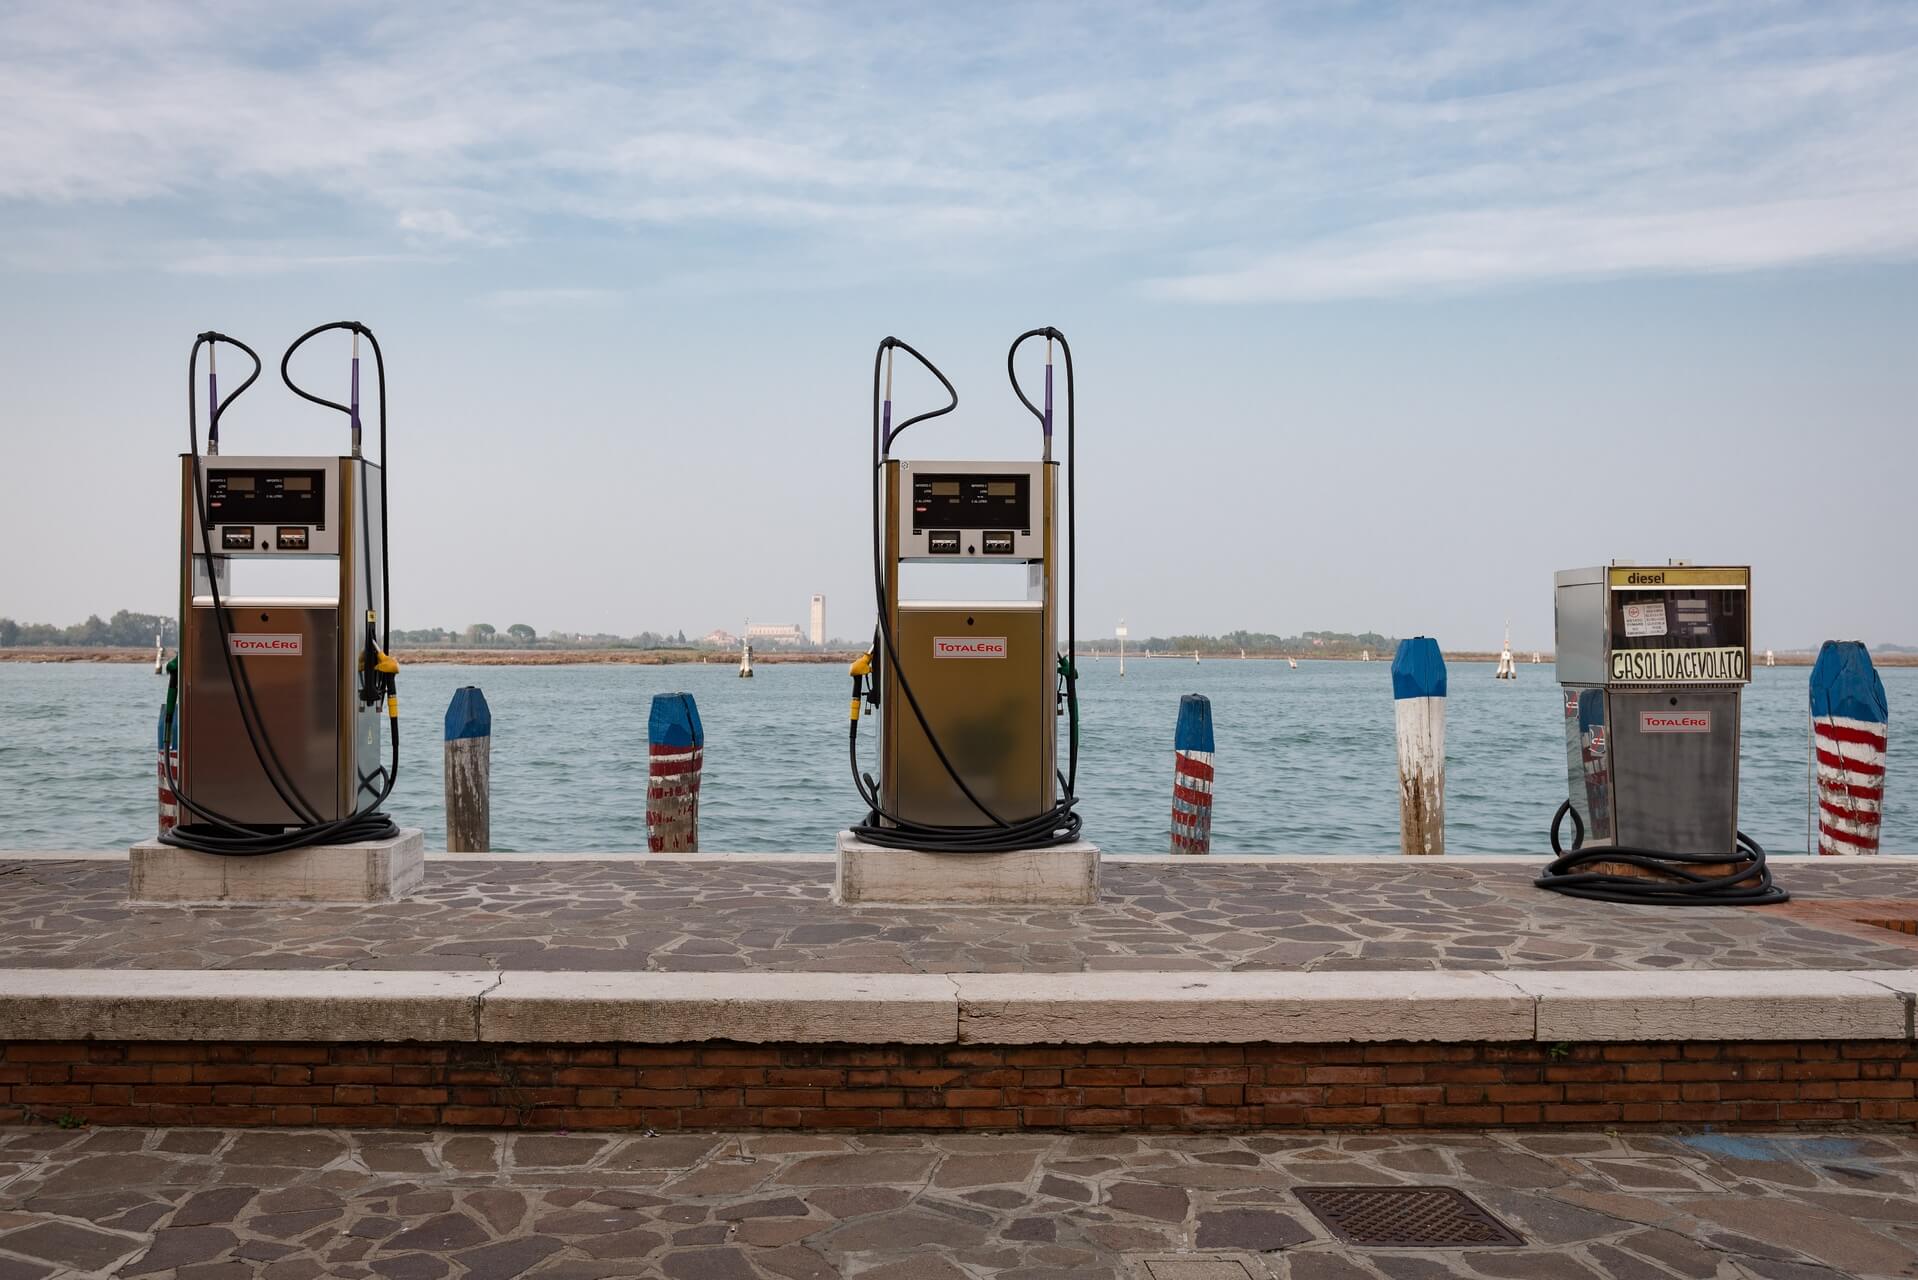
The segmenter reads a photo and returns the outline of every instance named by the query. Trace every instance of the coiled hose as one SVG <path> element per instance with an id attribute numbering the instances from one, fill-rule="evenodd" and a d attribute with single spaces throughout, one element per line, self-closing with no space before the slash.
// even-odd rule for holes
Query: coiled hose
<path id="1" fill-rule="evenodd" d="M 1550 841 L 1556 858 L 1534 882 L 1539 888 L 1594 901 L 1665 906 L 1752 906 L 1788 902 L 1790 893 L 1774 884 L 1763 848 L 1743 831 L 1736 832 L 1736 851 L 1728 854 L 1685 854 L 1614 845 L 1583 849 L 1583 821 L 1568 800 L 1561 803 L 1550 825 Z M 1574 835 L 1570 852 L 1561 847 L 1560 827 L 1568 812 L 1573 819 Z M 1594 869 L 1604 864 L 1634 868 L 1647 874 Z M 1728 868 L 1720 873 L 1698 869 L 1706 866 Z"/>

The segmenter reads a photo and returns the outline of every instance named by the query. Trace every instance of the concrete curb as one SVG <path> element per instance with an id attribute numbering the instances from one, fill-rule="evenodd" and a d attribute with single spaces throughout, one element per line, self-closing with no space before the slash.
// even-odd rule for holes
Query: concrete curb
<path id="1" fill-rule="evenodd" d="M 1535 1001 L 1492 973 L 1461 971 L 1292 973 L 1257 971 L 1220 973 L 1144 972 L 955 975 L 959 994 L 959 1038 L 962 1043 L 1291 1043 L 1429 1041 L 1525 1041 L 1534 1038 Z"/>
<path id="2" fill-rule="evenodd" d="M 1348 864 L 1375 866 L 1398 861 L 1409 870 L 1427 871 L 1451 865 L 1516 865 L 1543 869 L 1549 854 L 1447 854 L 1443 858 L 1413 859 L 1395 852 L 1356 854 L 1268 853 L 1213 853 L 1202 857 L 1149 853 L 1100 853 L 1103 863 L 1165 864 L 1191 868 L 1212 864 L 1309 865 L 1318 866 Z M 655 854 L 642 850 L 626 852 L 590 852 L 452 853 L 430 849 L 424 854 L 429 863 L 563 863 L 756 862 L 815 864 L 835 859 L 833 851 L 733 853 L 716 852 Z M 0 850 L 0 862 L 69 861 L 126 862 L 127 850 Z M 1830 865 L 1807 853 L 1769 853 L 1770 860 L 1783 864 Z M 1872 860 L 1877 864 L 1918 862 L 1918 853 L 1881 853 Z"/>
<path id="3" fill-rule="evenodd" d="M 0 969 L 0 1040 L 383 1041 L 535 1043 L 666 1043 L 696 1041 L 954 1044 L 1517 1042 L 1911 1039 L 1918 971 L 1508 971 L 972 974 L 418 972 L 227 970 L 196 971 Z"/>

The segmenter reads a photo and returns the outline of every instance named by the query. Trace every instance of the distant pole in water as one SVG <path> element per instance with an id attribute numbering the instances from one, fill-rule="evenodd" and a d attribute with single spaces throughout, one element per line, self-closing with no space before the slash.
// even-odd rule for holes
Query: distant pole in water
<path id="1" fill-rule="evenodd" d="M 1888 741 L 1888 703 L 1884 686 L 1863 643 L 1826 641 L 1820 649 L 1810 677 L 1811 742 L 1811 792 L 1807 825 L 1817 832 L 1815 851 L 1822 855 L 1873 855 L 1879 852 Z"/>
<path id="2" fill-rule="evenodd" d="M 1182 695 L 1175 732 L 1175 760 L 1170 851 L 1175 854 L 1205 854 L 1209 852 L 1214 773 L 1214 738 L 1209 698 L 1198 694 Z"/>
<path id="3" fill-rule="evenodd" d="M 1496 679 L 1516 679 L 1516 664 L 1511 650 L 1509 618 L 1506 623 L 1504 642 L 1495 673 Z"/>
<path id="4" fill-rule="evenodd" d="M 698 805 L 703 762 L 703 729 L 693 695 L 686 693 L 653 695 L 648 723 L 649 771 L 647 794 L 648 849 L 654 853 L 698 852 Z"/>
<path id="5" fill-rule="evenodd" d="M 1767 649 L 1765 653 L 1765 663 L 1766 667 L 1771 668 L 1775 666 L 1774 650 Z"/>
<path id="6" fill-rule="evenodd" d="M 1128 628 L 1122 619 L 1116 629 L 1116 635 L 1118 642 L 1119 676 L 1123 677 L 1125 673 L 1125 641 L 1128 635 Z"/>
<path id="7" fill-rule="evenodd" d="M 1444 745 L 1446 668 L 1436 640 L 1426 636 L 1400 641 L 1391 669 L 1396 717 L 1402 854 L 1441 856 L 1444 852 Z"/>
<path id="8" fill-rule="evenodd" d="M 165 660 L 161 634 L 156 633 L 156 646 L 154 666 L 154 674 L 159 675 L 165 673 Z"/>
<path id="9" fill-rule="evenodd" d="M 444 717 L 444 792 L 446 819 L 446 847 L 449 852 L 490 852 L 490 759 L 491 725 L 490 709 L 480 687 L 466 686 L 455 690 Z"/>

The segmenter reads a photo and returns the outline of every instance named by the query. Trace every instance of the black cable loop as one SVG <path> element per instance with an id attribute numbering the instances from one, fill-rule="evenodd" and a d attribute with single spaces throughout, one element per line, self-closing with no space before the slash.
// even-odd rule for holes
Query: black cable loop
<path id="1" fill-rule="evenodd" d="M 1535 882 L 1537 887 L 1588 900 L 1645 905 L 1682 906 L 1767 905 L 1789 901 L 1790 893 L 1774 884 L 1762 846 L 1742 831 L 1736 832 L 1736 849 L 1730 854 L 1696 854 L 1659 851 L 1619 845 L 1583 847 L 1584 829 L 1582 818 L 1567 799 L 1555 812 L 1549 831 L 1555 859 Z M 1558 833 L 1567 813 L 1573 818 L 1574 833 L 1571 851 L 1564 850 Z M 1621 871 L 1588 869 L 1604 864 L 1632 867 L 1650 874 L 1640 876 Z M 1730 866 L 1720 874 L 1690 869 L 1699 866 Z"/>

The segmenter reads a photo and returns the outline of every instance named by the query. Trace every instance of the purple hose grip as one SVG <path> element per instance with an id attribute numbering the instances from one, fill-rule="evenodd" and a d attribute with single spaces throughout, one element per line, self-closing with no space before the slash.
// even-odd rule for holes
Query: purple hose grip
<path id="1" fill-rule="evenodd" d="M 1045 436 L 1049 438 L 1053 433 L 1053 367 L 1049 362 L 1045 370 L 1043 428 Z"/>
<path id="2" fill-rule="evenodd" d="M 891 403 L 888 398 L 883 404 L 882 419 L 882 435 L 888 442 L 890 438 L 891 416 Z"/>
<path id="3" fill-rule="evenodd" d="M 360 362 L 358 357 L 354 356 L 351 360 L 351 376 L 350 399 L 352 425 L 356 430 L 360 425 L 359 411 L 360 395 Z"/>

